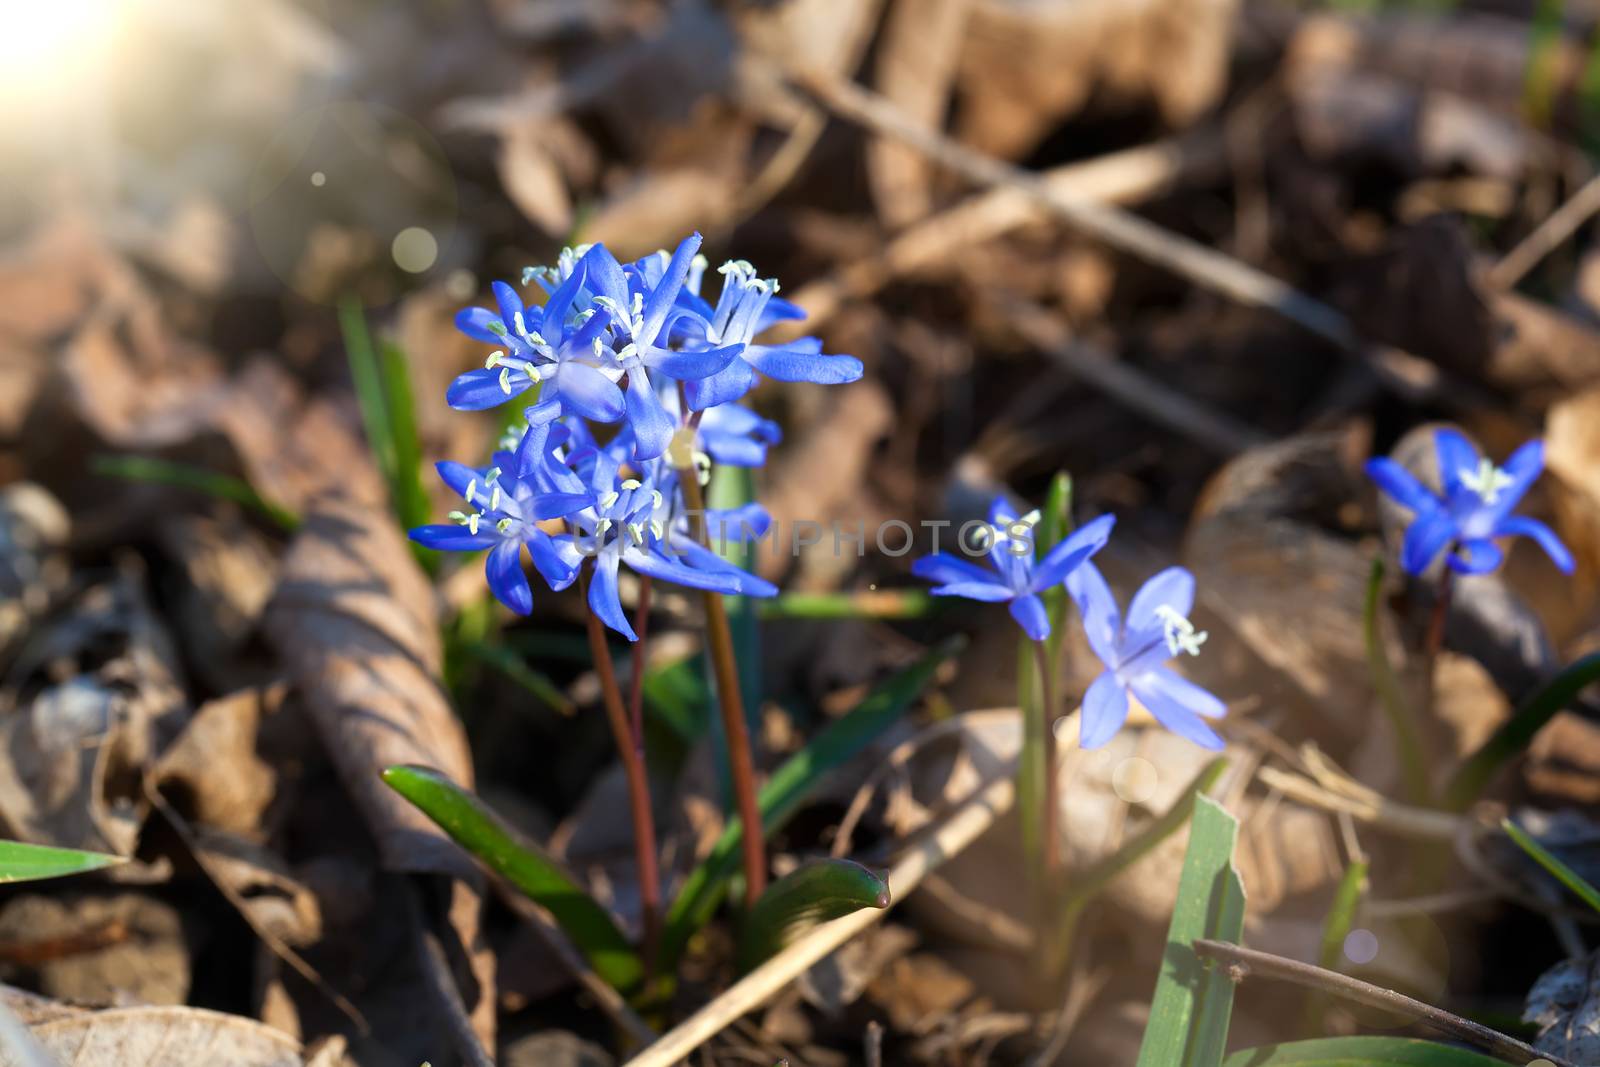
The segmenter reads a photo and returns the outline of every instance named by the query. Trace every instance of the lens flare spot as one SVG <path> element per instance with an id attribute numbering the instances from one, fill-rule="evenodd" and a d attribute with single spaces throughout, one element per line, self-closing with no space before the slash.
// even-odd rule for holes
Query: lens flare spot
<path id="1" fill-rule="evenodd" d="M 1154 765 L 1148 760 L 1135 756 L 1120 761 L 1112 772 L 1112 787 L 1117 796 L 1128 804 L 1142 804 L 1153 798 L 1159 783 L 1159 775 Z"/>
<path id="2" fill-rule="evenodd" d="M 425 229 L 413 226 L 401 230 L 394 238 L 391 250 L 394 261 L 401 269 L 411 273 L 422 273 L 432 267 L 437 258 L 438 250 L 437 242 L 432 233 Z"/>
<path id="3" fill-rule="evenodd" d="M 310 182 L 315 187 L 323 187 L 326 183 L 326 176 L 323 171 L 318 170 L 313 172 L 310 176 Z"/>
<path id="4" fill-rule="evenodd" d="M 1377 957 L 1379 949 L 1378 939 L 1372 931 L 1358 928 L 1350 931 L 1344 940 L 1343 949 L 1345 956 L 1353 963 L 1359 966 L 1369 964 Z"/>

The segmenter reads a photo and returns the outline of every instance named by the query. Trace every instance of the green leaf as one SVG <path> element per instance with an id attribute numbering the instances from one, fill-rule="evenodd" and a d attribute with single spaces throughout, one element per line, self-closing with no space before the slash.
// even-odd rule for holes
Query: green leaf
<path id="1" fill-rule="evenodd" d="M 1560 711 L 1567 707 L 1586 687 L 1600 679 L 1600 653 L 1593 653 L 1569 665 L 1530 697 L 1459 769 L 1450 784 L 1446 794 L 1448 805 L 1455 811 L 1464 810 L 1474 802 L 1502 765 L 1524 750 L 1543 726 Z"/>
<path id="2" fill-rule="evenodd" d="M 851 711 L 822 729 L 808 744 L 779 767 L 757 796 L 765 837 L 775 833 L 794 815 L 826 774 L 845 763 L 896 722 L 929 682 L 940 665 L 958 651 L 963 642 L 955 640 L 934 649 L 908 668 L 879 684 Z M 727 889 L 728 881 L 739 868 L 742 824 L 734 817 L 705 859 L 691 873 L 667 913 L 662 953 L 663 966 L 670 970 L 692 934 L 710 920 Z"/>
<path id="3" fill-rule="evenodd" d="M 59 848 L 12 841 L 0 841 L 0 883 L 31 881 L 83 873 L 126 862 L 121 856 L 71 849 Z"/>
<path id="4" fill-rule="evenodd" d="M 231 501 L 259 513 L 287 533 L 292 533 L 299 525 L 300 519 L 293 511 L 265 499 L 247 481 L 191 464 L 145 456 L 129 455 L 100 455 L 93 458 L 90 469 L 96 474 L 134 481 L 168 485 L 191 490 L 210 496 Z"/>
<path id="5" fill-rule="evenodd" d="M 1328 970 L 1338 970 L 1343 956 L 1343 946 L 1354 923 L 1357 910 L 1366 889 L 1369 865 L 1364 859 L 1352 862 L 1346 869 L 1337 888 L 1325 922 L 1319 953 L 1319 965 Z"/>
<path id="6" fill-rule="evenodd" d="M 739 955 L 740 969 L 745 972 L 764 962 L 810 926 L 840 918 L 866 908 L 884 909 L 890 905 L 890 890 L 886 880 L 860 864 L 846 859 L 823 859 L 807 863 L 769 885 L 745 920 Z"/>
<path id="7" fill-rule="evenodd" d="M 462 640 L 458 646 L 461 651 L 496 669 L 534 696 L 550 709 L 564 715 L 573 714 L 574 706 L 563 691 L 545 674 L 529 666 L 523 657 L 501 644 L 472 640 Z"/>
<path id="8" fill-rule="evenodd" d="M 882 590 L 873 589 L 863 591 L 828 593 L 784 593 L 757 602 L 759 616 L 763 619 L 796 619 L 819 620 L 854 619 L 914 619 L 927 617 L 940 610 L 952 607 L 951 598 L 937 598 L 922 589 L 904 589 Z"/>
<path id="9" fill-rule="evenodd" d="M 1224 1061 L 1224 1067 L 1505 1067 L 1504 1061 L 1479 1053 L 1418 1039 L 1362 1036 L 1306 1040 L 1242 1050 L 1234 1053 Z"/>
<path id="10" fill-rule="evenodd" d="M 1363 620 L 1363 634 L 1368 665 L 1374 686 L 1395 733 L 1407 795 L 1413 803 L 1424 805 L 1430 803 L 1431 793 L 1427 764 L 1412 708 L 1388 659 L 1379 625 L 1379 607 L 1385 568 L 1383 559 L 1373 560 L 1366 591 Z"/>
<path id="11" fill-rule="evenodd" d="M 642 961 L 608 914 L 555 859 L 511 829 L 478 798 L 434 769 L 417 766 L 392 766 L 381 772 L 384 782 L 424 813 L 464 849 L 535 902 L 546 908 L 597 972 L 609 984 L 625 993 L 639 987 L 645 975 Z"/>
<path id="12" fill-rule="evenodd" d="M 1043 744 L 1046 714 L 1040 694 L 1040 655 L 1033 642 L 1024 635 L 1019 639 L 1017 669 L 1018 704 L 1022 714 L 1022 740 L 1017 773 L 1017 802 L 1024 858 L 1034 882 L 1033 895 L 1043 894 L 1043 813 L 1045 809 L 1046 757 Z M 1070 475 L 1060 471 L 1052 481 L 1034 536 L 1034 558 L 1041 559 L 1072 530 L 1070 513 L 1072 490 Z M 1044 660 L 1059 678 L 1059 657 L 1068 605 L 1065 587 L 1060 585 L 1040 594 L 1051 622 L 1051 633 L 1044 641 Z"/>
<path id="13" fill-rule="evenodd" d="M 1502 819 L 1501 826 L 1511 839 L 1567 888 L 1592 908 L 1600 913 L 1600 891 L 1547 849 L 1520 827 L 1508 819 Z"/>
<path id="14" fill-rule="evenodd" d="M 395 458 L 382 376 L 359 298 L 350 293 L 339 302 L 338 318 L 352 380 L 367 441 L 380 471 L 390 486 L 394 485 Z"/>
<path id="15" fill-rule="evenodd" d="M 1196 798 L 1189 841 L 1161 966 L 1137 1067 L 1216 1067 L 1222 1062 L 1235 986 L 1221 970 L 1205 964 L 1192 947 L 1196 938 L 1238 942 L 1242 934 L 1245 902 L 1242 885 L 1231 861 L 1238 828 L 1238 821 L 1208 796 Z"/>
<path id="16" fill-rule="evenodd" d="M 430 517 L 430 504 L 421 478 L 422 450 L 416 419 L 415 405 L 407 359 L 398 345 L 385 340 L 379 348 L 386 409 L 394 459 L 393 484 L 395 507 L 401 525 L 410 528 L 427 523 Z"/>

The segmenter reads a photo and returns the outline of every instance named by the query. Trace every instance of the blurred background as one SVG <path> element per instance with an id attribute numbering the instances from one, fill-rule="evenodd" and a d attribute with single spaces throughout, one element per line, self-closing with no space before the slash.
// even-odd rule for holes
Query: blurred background
<path id="1" fill-rule="evenodd" d="M 451 326 L 454 313 L 575 243 L 603 242 L 625 261 L 701 231 L 709 259 L 747 258 L 811 314 L 807 329 L 868 368 L 856 385 L 762 389 L 752 399 L 785 433 L 752 489 L 780 523 L 965 520 L 1002 489 L 1038 502 L 1056 471 L 1072 473 L 1078 513 L 1120 516 L 1106 571 L 1123 591 L 1176 558 L 1197 572 L 1210 654 L 1196 669 L 1233 707 L 1227 731 L 1248 764 L 1313 740 L 1365 787 L 1396 796 L 1401 773 L 1367 673 L 1361 615 L 1369 563 L 1392 538 L 1359 465 L 1432 419 L 1461 422 L 1495 458 L 1543 434 L 1551 473 L 1529 501 L 1580 557 L 1572 580 L 1524 545 L 1472 596 L 1438 673 L 1439 713 L 1427 726 L 1440 780 L 1557 664 L 1600 646 L 1600 258 L 1595 235 L 1600 9 L 1584 0 L 1342 0 L 248 0 L 9 0 L 0 7 L 0 821 L 8 837 L 134 856 L 117 875 L 0 895 L 0 979 L 58 1000 L 203 1006 L 246 1015 L 359 1064 L 451 1062 L 402 936 L 411 915 L 386 879 L 452 872 L 450 858 L 415 859 L 370 772 L 397 759 L 455 768 L 524 830 L 568 860 L 624 919 L 637 919 L 620 793 L 570 595 L 541 595 L 534 620 L 514 625 L 485 599 L 479 564 L 410 552 L 398 532 L 452 507 L 426 465 L 445 457 L 477 462 L 501 424 L 446 409 L 443 388 L 484 353 Z M 1085 999 L 1068 1011 L 1032 1001 L 1016 955 L 1015 890 L 975 861 L 875 935 L 834 987 L 815 979 L 711 1048 L 709 1062 L 858 1063 L 866 1024 L 887 1026 L 889 1062 L 1133 1061 L 1177 868 L 1123 885 L 1076 981 Z M 916 710 L 915 724 L 1013 702 L 1015 652 L 1002 615 L 941 615 L 869 538 L 864 556 L 821 547 L 760 562 L 792 594 L 760 622 L 760 760 L 768 767 L 944 632 L 967 629 L 974 646 Z M 1536 974 L 1583 943 L 1575 930 L 1504 903 L 1515 865 L 1478 854 L 1490 888 L 1414 906 L 1402 879 L 1373 913 L 1382 979 L 1509 1026 Z M 456 884 L 426 901 L 459 932 L 474 1022 L 510 1063 L 613 1063 L 606 1018 L 503 902 Z M 1244 867 L 1256 943 L 1313 958 L 1329 896 L 1353 851 L 1337 820 L 1257 787 L 1248 802 Z M 689 603 L 667 595 L 650 701 L 665 831 L 678 873 L 722 824 Z M 383 713 L 407 724 L 400 747 L 334 726 L 314 706 L 363 705 L 316 660 L 349 613 L 412 627 L 424 698 L 394 682 Z M 1600 732 L 1582 709 L 1552 721 L 1499 797 L 1568 813 L 1552 832 L 1584 862 L 1599 862 Z M 1201 756 L 1137 732 L 1126 752 L 1159 768 L 1159 792 L 1113 788 L 1112 761 L 1077 768 L 1090 786 L 1068 829 L 1087 864 L 1194 777 Z M 1301 1008 L 1244 990 L 1240 1041 L 1293 1037 Z M 859 839 L 886 849 L 937 805 L 918 800 L 870 805 Z M 840 785 L 777 846 L 827 849 L 855 789 Z M 691 1002 L 727 978 L 714 936 L 685 982 Z M 1400 583 L 1391 581 L 1393 656 L 1415 649 Z M 345 552 L 305 541 L 326 513 L 357 533 Z M 1071 646 L 1072 693 L 1098 670 L 1086 647 Z M 1319 1027 L 1372 1024 L 1320 1008 Z"/>

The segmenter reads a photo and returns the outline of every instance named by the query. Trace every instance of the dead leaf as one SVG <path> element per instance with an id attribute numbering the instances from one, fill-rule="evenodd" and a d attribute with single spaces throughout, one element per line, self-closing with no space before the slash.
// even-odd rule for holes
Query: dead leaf
<path id="1" fill-rule="evenodd" d="M 17 646 L 28 636 L 33 625 L 65 594 L 71 576 L 66 552 L 71 520 L 60 504 L 44 489 L 32 483 L 19 483 L 0 489 L 0 671 L 4 670 Z"/>
<path id="2" fill-rule="evenodd" d="M 1600 1062 L 1600 951 L 1583 958 L 1565 960 L 1541 975 L 1527 994 L 1523 1020 L 1542 1028 L 1533 1045 L 1540 1051 L 1562 1056 L 1575 1063 Z"/>
<path id="3" fill-rule="evenodd" d="M 0 958 L 8 977 L 23 973 L 46 996 L 90 1004 L 130 1003 L 182 1004 L 191 991 L 190 949 L 179 912 L 168 904 L 140 893 L 121 893 L 107 896 L 75 893 L 64 897 L 31 893 L 11 899 L 0 911 Z"/>
<path id="4" fill-rule="evenodd" d="M 186 657 L 211 691 L 229 691 L 247 683 L 261 668 L 259 658 L 252 661 L 242 654 L 254 634 L 277 578 L 277 555 L 267 537 L 237 512 L 225 512 L 218 516 L 190 513 L 171 515 L 158 523 L 155 536 L 182 576 L 172 583 L 171 593 L 175 602 L 175 636 L 185 646 Z"/>
<path id="5" fill-rule="evenodd" d="M 564 236 L 572 230 L 573 211 L 571 199 L 562 171 L 544 145 L 538 127 L 531 124 L 523 124 L 507 130 L 503 136 L 497 161 L 501 182 L 507 195 L 531 222 L 551 236 Z"/>
<path id="6" fill-rule="evenodd" d="M 282 684 L 263 689 L 245 689 L 202 705 L 180 735 L 163 754 L 150 773 L 157 786 L 180 786 L 185 814 L 197 822 L 229 833 L 253 833 L 263 828 L 263 818 L 279 786 L 277 769 L 258 753 L 258 738 L 264 718 L 280 714 L 287 691 Z"/>
<path id="7" fill-rule="evenodd" d="M 173 1067 L 178 1064 L 204 1064 L 208 1067 L 308 1067 L 299 1042 L 254 1020 L 191 1007 L 138 1007 L 88 1012 L 37 1023 L 29 1028 L 45 1050 L 64 1063 L 79 1067 Z M 21 1067 L 1 1049 L 0 1062 L 5 1067 Z M 317 1062 L 332 1065 L 343 1060 L 340 1054 Z"/>

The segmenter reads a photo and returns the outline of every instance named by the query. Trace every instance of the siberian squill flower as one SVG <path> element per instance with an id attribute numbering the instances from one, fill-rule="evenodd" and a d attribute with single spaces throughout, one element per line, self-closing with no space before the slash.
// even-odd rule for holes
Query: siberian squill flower
<path id="1" fill-rule="evenodd" d="M 728 403 L 704 410 L 696 428 L 695 451 L 703 454 L 716 463 L 732 466 L 753 468 L 765 465 L 769 446 L 781 442 L 782 434 L 778 424 L 739 404 Z M 681 406 L 676 387 L 670 384 L 660 392 L 661 403 L 671 418 L 682 421 Z"/>
<path id="2" fill-rule="evenodd" d="M 1010 612 L 1030 639 L 1042 640 L 1050 634 L 1049 616 L 1038 594 L 1061 583 L 1106 543 L 1116 519 L 1111 515 L 1099 517 L 1067 536 L 1036 561 L 1032 531 L 1040 518 L 1037 511 L 1019 519 L 1003 495 L 992 502 L 986 536 L 989 569 L 945 551 L 915 560 L 912 569 L 914 575 L 936 583 L 932 595 L 962 597 L 982 601 L 1008 603 Z"/>
<path id="3" fill-rule="evenodd" d="M 681 320 L 678 327 L 686 336 L 686 347 L 740 346 L 739 357 L 713 375 L 685 384 L 690 408 L 701 410 L 740 399 L 754 387 L 760 374 L 780 381 L 840 384 L 856 381 L 863 375 L 863 363 L 851 356 L 822 354 L 820 338 L 806 337 L 778 346 L 755 342 L 755 337 L 779 320 L 804 318 L 804 312 L 795 305 L 775 298 L 778 287 L 777 279 L 762 279 L 748 261 L 738 260 L 725 262 L 719 271 L 724 280 L 715 308 L 698 296 L 703 269 L 699 266 L 691 273 L 681 301 L 699 313 Z M 646 260 L 640 263 L 641 270 L 651 270 Z"/>
<path id="4" fill-rule="evenodd" d="M 489 549 L 485 564 L 488 584 L 495 597 L 513 611 L 524 616 L 532 612 L 532 593 L 522 566 L 522 548 L 526 546 L 536 568 L 552 589 L 564 589 L 576 578 L 576 569 L 567 561 L 555 539 L 535 525 L 538 520 L 556 517 L 580 502 L 570 495 L 543 493 L 514 472 L 515 460 L 509 453 L 497 453 L 496 465 L 480 470 L 450 461 L 438 462 L 436 469 L 445 483 L 462 496 L 468 509 L 451 512 L 452 523 L 420 526 L 409 531 L 411 539 L 429 548 L 444 551 L 469 551 Z"/>
<path id="5" fill-rule="evenodd" d="M 1414 513 L 1402 544 L 1401 565 L 1410 575 L 1422 576 L 1442 551 L 1448 553 L 1447 564 L 1459 573 L 1478 574 L 1496 569 L 1504 555 L 1493 539 L 1521 535 L 1531 537 L 1563 572 L 1572 573 L 1575 559 L 1557 536 L 1544 522 L 1511 513 L 1544 469 L 1543 443 L 1536 438 L 1517 449 L 1502 467 L 1496 467 L 1460 432 L 1446 427 L 1435 432 L 1434 444 L 1442 493 L 1436 494 L 1398 463 L 1384 456 L 1368 460 L 1365 470 L 1383 492 Z"/>
<path id="6" fill-rule="evenodd" d="M 1080 611 L 1089 645 L 1106 668 L 1086 690 L 1082 703 L 1080 746 L 1090 750 L 1104 745 L 1126 721 L 1132 694 L 1169 730 L 1204 747 L 1219 750 L 1224 743 L 1203 720 L 1222 717 L 1227 709 L 1220 699 L 1163 665 L 1179 654 L 1197 655 L 1207 636 L 1189 621 L 1196 589 L 1192 573 L 1180 567 L 1171 567 L 1150 578 L 1135 595 L 1123 621 L 1114 597 L 1101 572 L 1090 562 L 1067 574 L 1066 585 Z"/>

